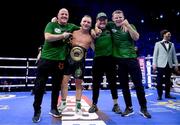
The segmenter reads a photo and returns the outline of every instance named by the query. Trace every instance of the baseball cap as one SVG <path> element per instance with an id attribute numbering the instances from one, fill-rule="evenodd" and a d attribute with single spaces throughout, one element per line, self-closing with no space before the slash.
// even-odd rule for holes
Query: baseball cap
<path id="1" fill-rule="evenodd" d="M 99 12 L 101 13 L 98 13 L 96 19 L 104 18 L 107 19 L 107 15 L 103 12 Z"/>

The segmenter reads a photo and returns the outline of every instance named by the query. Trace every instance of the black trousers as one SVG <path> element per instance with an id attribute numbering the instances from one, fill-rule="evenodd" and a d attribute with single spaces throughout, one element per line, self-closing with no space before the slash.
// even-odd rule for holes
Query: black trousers
<path id="1" fill-rule="evenodd" d="M 167 64 L 165 68 L 157 68 L 158 73 L 157 74 L 157 92 L 159 97 L 162 97 L 163 91 L 162 83 L 163 84 L 164 82 L 165 86 L 165 94 L 166 96 L 170 95 L 170 91 L 171 85 L 170 79 L 172 71 L 172 67 L 171 69 L 168 64 Z M 165 76 L 163 79 L 163 74 Z"/>
<path id="2" fill-rule="evenodd" d="M 37 69 L 37 73 L 35 81 L 35 85 L 33 90 L 35 95 L 34 96 L 34 101 L 33 106 L 35 111 L 37 111 L 41 109 L 41 106 L 44 92 L 46 84 L 47 81 L 49 76 L 53 77 L 52 78 L 51 80 L 52 84 L 51 103 L 51 109 L 55 109 L 57 108 L 59 93 L 60 87 L 62 80 L 63 77 L 64 63 L 63 61 L 56 61 L 41 59 L 38 64 Z"/>
<path id="3" fill-rule="evenodd" d="M 118 76 L 120 83 L 122 87 L 122 90 L 126 106 L 126 107 L 130 107 L 132 106 L 132 102 L 130 93 L 129 84 L 129 76 L 130 74 L 133 83 L 134 83 L 138 100 L 141 107 L 142 108 L 147 108 L 147 100 L 146 102 L 144 87 L 142 83 L 142 75 L 139 63 L 137 59 L 129 58 L 115 58 L 116 62 L 116 63 L 118 66 Z"/>
<path id="4" fill-rule="evenodd" d="M 93 63 L 93 68 L 92 72 L 93 80 L 93 94 L 92 101 L 93 99 L 93 104 L 97 104 L 99 95 L 99 91 L 101 83 L 102 81 L 103 83 L 103 77 L 105 73 L 107 80 L 108 84 L 109 82 L 112 98 L 114 99 L 118 99 L 117 87 L 116 82 L 116 76 L 115 69 L 116 71 L 115 67 L 116 68 L 114 64 L 113 65 L 114 61 L 113 61 L 111 56 L 104 56 L 102 57 L 98 57 L 94 58 Z"/>

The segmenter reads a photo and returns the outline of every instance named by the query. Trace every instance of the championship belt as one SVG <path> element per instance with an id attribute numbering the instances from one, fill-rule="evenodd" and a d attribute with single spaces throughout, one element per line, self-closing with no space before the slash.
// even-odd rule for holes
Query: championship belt
<path id="1" fill-rule="evenodd" d="M 71 58 L 75 61 L 81 61 L 84 57 L 85 56 L 84 49 L 82 47 L 76 46 L 71 49 L 70 54 Z"/>

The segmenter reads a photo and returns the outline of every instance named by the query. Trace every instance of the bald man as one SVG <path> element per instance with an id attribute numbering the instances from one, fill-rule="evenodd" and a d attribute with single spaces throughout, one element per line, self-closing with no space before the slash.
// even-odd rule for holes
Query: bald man
<path id="1" fill-rule="evenodd" d="M 51 115 L 54 117 L 60 117 L 61 115 L 62 114 L 58 112 L 57 107 L 58 99 L 59 95 L 60 83 L 62 82 L 64 69 L 64 64 L 67 52 L 67 48 L 68 44 L 66 43 L 66 39 L 70 36 L 72 31 L 79 29 L 79 27 L 73 24 L 68 23 L 69 15 L 69 11 L 65 8 L 63 8 L 59 10 L 57 17 L 57 22 L 49 22 L 46 26 L 44 33 L 45 40 L 44 43 L 40 59 L 38 62 L 37 71 L 37 75 L 35 81 L 35 85 L 33 90 L 34 94 L 34 101 L 33 105 L 34 109 L 34 115 L 32 119 L 33 122 L 36 123 L 40 121 L 41 110 L 41 106 L 44 92 L 47 81 L 49 76 L 51 76 L 52 86 L 51 105 L 51 109 L 49 113 Z"/>

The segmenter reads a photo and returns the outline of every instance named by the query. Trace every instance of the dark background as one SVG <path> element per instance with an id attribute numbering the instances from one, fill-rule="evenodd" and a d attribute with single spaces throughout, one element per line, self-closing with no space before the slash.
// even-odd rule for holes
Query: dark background
<path id="1" fill-rule="evenodd" d="M 50 21 L 52 17 L 56 16 L 60 8 L 64 7 L 68 9 L 70 14 L 70 20 L 68 21 L 78 25 L 83 15 L 87 14 L 93 17 L 93 25 L 95 22 L 95 18 L 97 13 L 103 11 L 108 14 L 109 20 L 111 20 L 111 15 L 114 10 L 119 9 L 123 10 L 127 19 L 136 26 L 137 29 L 140 34 L 140 38 L 137 43 L 139 50 L 140 55 L 147 56 L 147 54 L 152 54 L 154 46 L 154 43 L 160 39 L 159 31 L 163 29 L 168 29 L 172 34 L 172 42 L 175 42 L 176 51 L 180 53 L 180 14 L 180 5 L 177 0 L 113 0 L 95 0 L 97 1 L 89 0 L 35 0 L 15 1 L 12 0 L 8 1 L 4 1 L 1 5 L 1 13 L 1 38 L 0 53 L 0 57 L 36 57 L 38 52 L 38 47 L 43 44 L 44 40 L 44 36 L 43 34 L 46 24 Z M 163 14 L 163 18 L 159 18 L 161 14 Z M 144 23 L 140 23 L 143 18 Z"/>

